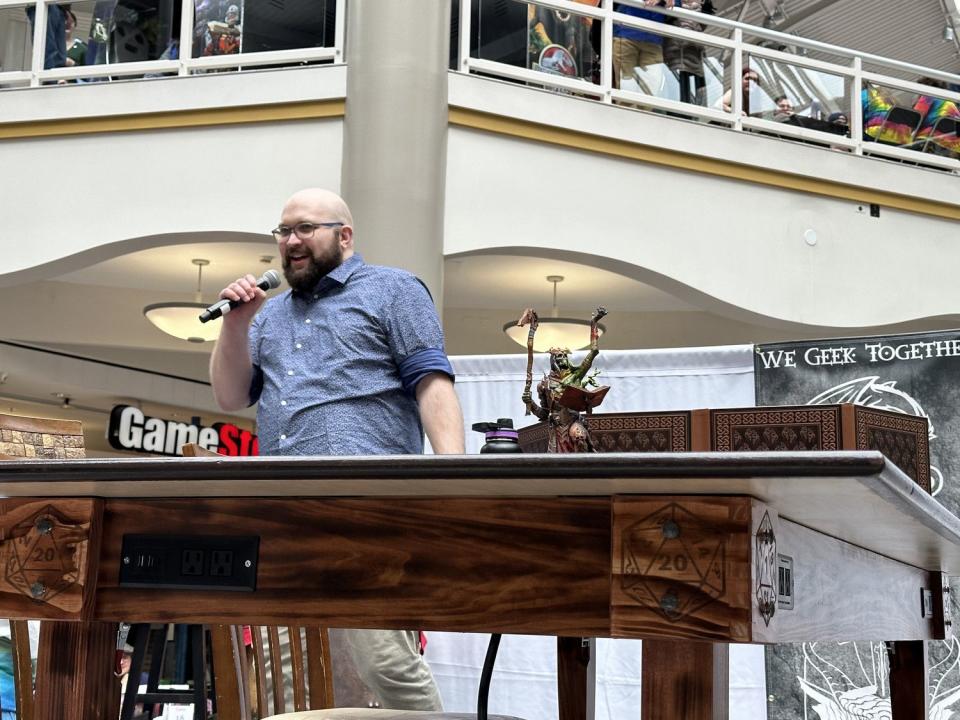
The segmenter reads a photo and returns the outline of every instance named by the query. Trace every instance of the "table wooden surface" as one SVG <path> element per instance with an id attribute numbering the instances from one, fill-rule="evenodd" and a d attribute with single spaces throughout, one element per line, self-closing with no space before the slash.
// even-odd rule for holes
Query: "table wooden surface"
<path id="1" fill-rule="evenodd" d="M 102 624 L 116 621 L 320 625 L 732 642 L 795 642 L 819 640 L 927 640 L 943 637 L 950 622 L 945 573 L 960 573 L 960 522 L 877 452 L 735 453 L 390 457 L 8 461 L 0 464 L 0 568 L 0 616 Z M 160 535 L 256 535 L 259 539 L 255 592 L 120 586 L 122 536 L 142 533 Z M 54 549 L 55 559 L 47 563 L 37 549 Z"/>

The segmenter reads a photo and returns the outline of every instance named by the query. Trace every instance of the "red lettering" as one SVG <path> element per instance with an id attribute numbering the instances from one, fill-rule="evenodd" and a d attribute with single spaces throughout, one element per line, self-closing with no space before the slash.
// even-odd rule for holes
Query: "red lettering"
<path id="1" fill-rule="evenodd" d="M 251 456 L 259 454 L 259 443 L 256 435 L 231 423 L 219 423 L 213 426 L 217 429 L 219 440 L 218 453 L 229 456 Z"/>
<path id="2" fill-rule="evenodd" d="M 218 431 L 220 440 L 218 451 L 222 454 L 229 456 L 236 456 L 240 453 L 235 441 L 240 430 L 237 426 L 228 423 L 224 423 L 219 425 Z"/>
<path id="3" fill-rule="evenodd" d="M 250 449 L 252 434 L 246 430 L 240 432 L 240 449 L 239 454 L 243 456 L 247 456 L 251 454 Z"/>

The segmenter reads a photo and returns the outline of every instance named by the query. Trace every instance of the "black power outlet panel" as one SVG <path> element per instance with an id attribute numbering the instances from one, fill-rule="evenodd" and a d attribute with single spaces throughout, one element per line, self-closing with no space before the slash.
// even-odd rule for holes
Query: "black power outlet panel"
<path id="1" fill-rule="evenodd" d="M 259 543 L 259 536 L 179 535 L 152 535 L 130 534 L 123 536 L 121 554 L 119 585 L 129 587 L 151 587 L 160 586 L 183 589 L 252 591 L 256 589 Z"/>

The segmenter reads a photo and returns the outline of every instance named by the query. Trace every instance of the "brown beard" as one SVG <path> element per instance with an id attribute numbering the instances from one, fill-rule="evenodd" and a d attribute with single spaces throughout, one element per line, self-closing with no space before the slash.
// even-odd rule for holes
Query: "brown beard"
<path id="1" fill-rule="evenodd" d="M 293 290 L 304 293 L 313 291 L 320 280 L 341 264 L 343 260 L 343 251 L 339 244 L 339 231 L 335 237 L 336 243 L 330 250 L 319 255 L 314 254 L 309 257 L 307 265 L 302 270 L 292 270 L 288 254 L 283 260 L 283 269 L 285 278 L 288 284 Z"/>

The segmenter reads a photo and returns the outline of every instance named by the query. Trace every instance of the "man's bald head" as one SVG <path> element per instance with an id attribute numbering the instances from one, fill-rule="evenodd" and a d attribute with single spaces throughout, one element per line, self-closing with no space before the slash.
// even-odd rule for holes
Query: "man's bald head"
<path id="1" fill-rule="evenodd" d="M 309 214 L 333 221 L 341 222 L 351 227 L 353 226 L 353 218 L 348 206 L 339 195 L 323 188 L 307 188 L 297 192 L 288 199 L 284 206 L 282 217 L 287 217 L 288 214 Z"/>
<path id="2" fill-rule="evenodd" d="M 279 228 L 286 228 L 286 235 L 278 234 L 277 239 L 286 279 L 293 289 L 305 292 L 311 291 L 320 280 L 354 254 L 352 216 L 347 205 L 337 194 L 321 188 L 309 188 L 297 192 L 287 200 L 283 208 Z"/>

